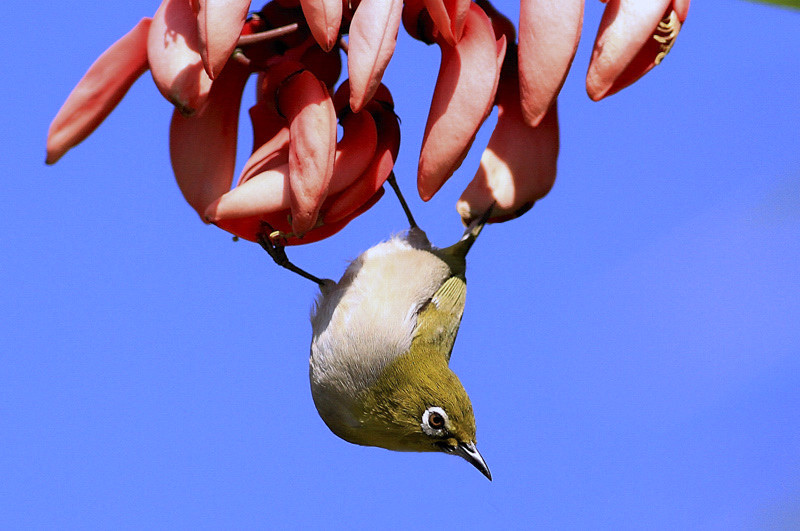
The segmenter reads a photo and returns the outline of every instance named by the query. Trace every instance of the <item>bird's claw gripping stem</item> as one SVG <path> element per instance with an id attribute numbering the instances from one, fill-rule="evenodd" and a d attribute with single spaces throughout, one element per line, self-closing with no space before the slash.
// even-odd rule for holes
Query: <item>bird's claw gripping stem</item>
<path id="1" fill-rule="evenodd" d="M 280 233 L 273 230 L 270 226 L 265 226 L 263 231 L 258 234 L 258 242 L 278 266 L 282 267 L 316 283 L 321 286 L 325 285 L 325 281 L 300 268 L 292 263 L 288 258 L 285 251 L 285 246 L 277 241 L 280 237 Z"/>

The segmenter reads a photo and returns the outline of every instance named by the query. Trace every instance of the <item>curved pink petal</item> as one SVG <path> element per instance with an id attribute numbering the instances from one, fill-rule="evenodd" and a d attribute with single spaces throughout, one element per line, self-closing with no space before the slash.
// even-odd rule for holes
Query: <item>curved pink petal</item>
<path id="1" fill-rule="evenodd" d="M 262 144 L 252 153 L 241 172 L 238 183 L 240 184 L 246 181 L 255 175 L 277 165 L 288 164 L 288 159 L 290 135 L 288 127 L 284 126 L 276 132 L 273 137 Z"/>
<path id="2" fill-rule="evenodd" d="M 328 52 L 332 50 L 339 37 L 339 31 L 342 15 L 342 0 L 300 0 L 303 13 L 313 36 L 322 49 Z"/>
<path id="3" fill-rule="evenodd" d="M 193 116 L 184 116 L 176 109 L 173 115 L 170 128 L 170 157 L 177 182 L 187 202 L 203 217 L 207 206 L 230 189 L 235 163 L 239 109 L 243 90 L 250 73 L 247 68 L 236 62 L 231 62 L 214 82 L 210 94 L 208 103 L 202 111 Z"/>
<path id="4" fill-rule="evenodd" d="M 444 41 L 453 46 L 461 39 L 471 0 L 425 0 L 425 5 L 436 27 Z"/>
<path id="5" fill-rule="evenodd" d="M 303 236 L 299 237 L 289 234 L 284 242 L 287 246 L 313 243 L 329 237 L 339 232 L 354 219 L 368 210 L 383 196 L 384 192 L 383 188 L 379 188 L 376 192 L 345 217 L 334 222 L 320 224 L 316 226 Z M 275 216 L 267 221 L 274 221 Z M 280 226 L 276 224 L 276 228 Z"/>
<path id="6" fill-rule="evenodd" d="M 537 126 L 533 127 L 527 124 L 522 114 L 519 97 L 518 81 L 514 71 L 517 66 L 512 64 L 504 68 L 497 97 L 498 119 L 480 163 L 477 173 L 462 195 L 457 204 L 457 210 L 466 224 L 481 215 L 494 204 L 493 211 L 489 222 L 500 222 L 518 217 L 531 208 L 535 202 L 545 196 L 552 187 L 556 176 L 556 166 L 559 147 L 559 135 L 556 103 L 551 108 Z"/>
<path id="7" fill-rule="evenodd" d="M 289 127 L 285 117 L 280 114 L 277 107 L 277 95 L 279 87 L 288 77 L 305 69 L 300 62 L 289 60 L 282 60 L 276 64 L 270 66 L 266 72 L 260 72 L 257 77 L 256 90 L 256 103 L 249 111 L 253 129 L 254 142 L 253 151 L 257 150 L 264 144 L 273 140 L 281 129 Z"/>
<path id="8" fill-rule="evenodd" d="M 324 84 L 308 71 L 303 71 L 289 77 L 283 84 L 278 93 L 278 109 L 289 120 L 290 138 L 290 150 L 289 155 L 291 198 L 292 202 L 292 232 L 300 237 L 313 227 L 317 220 L 319 209 L 326 197 L 328 186 L 332 177 L 336 143 L 336 120 L 334 107 L 331 97 Z"/>
<path id="9" fill-rule="evenodd" d="M 329 194 L 337 193 L 347 188 L 367 170 L 375 154 L 377 148 L 378 136 L 377 128 L 374 120 L 369 112 L 348 113 L 340 120 L 344 131 L 342 138 L 337 144 L 333 172 L 329 188 Z"/>
<path id="10" fill-rule="evenodd" d="M 256 90 L 257 104 L 261 104 L 265 105 L 267 109 L 279 114 L 277 107 L 277 94 L 279 89 L 287 78 L 306 69 L 304 65 L 295 59 L 287 59 L 283 56 L 277 62 L 270 64 L 268 69 L 264 72 L 260 72 L 258 76 Z"/>
<path id="11" fill-rule="evenodd" d="M 196 14 L 199 44 L 199 49 L 205 70 L 211 79 L 216 78 L 222 70 L 235 48 L 245 22 L 251 0 L 196 0 L 197 10 Z"/>
<path id="12" fill-rule="evenodd" d="M 355 12 L 350 27 L 349 37 L 348 68 L 351 89 L 350 98 L 350 105 L 354 112 L 360 111 L 372 97 L 380 84 L 385 70 L 394 52 L 402 11 L 402 0 L 362 0 Z"/>
<path id="13" fill-rule="evenodd" d="M 373 116 L 378 127 L 377 146 L 373 157 L 368 166 L 352 184 L 341 192 L 328 198 L 322 208 L 322 219 L 325 224 L 334 223 L 346 218 L 359 208 L 379 191 L 391 173 L 399 151 L 400 139 L 400 132 L 399 121 L 393 110 L 381 107 L 374 111 Z"/>
<path id="14" fill-rule="evenodd" d="M 215 223 L 225 219 L 239 218 L 280 211 L 288 208 L 290 204 L 289 167 L 288 162 L 256 174 L 227 192 L 209 205 L 205 212 L 205 220 Z"/>
<path id="15" fill-rule="evenodd" d="M 147 41 L 147 57 L 154 81 L 160 92 L 184 115 L 191 115 L 202 109 L 208 99 L 212 81 L 204 69 L 202 59 L 200 55 L 196 20 L 190 3 L 186 0 L 163 0 L 153 18 Z"/>
<path id="16" fill-rule="evenodd" d="M 494 99 L 500 72 L 500 65 L 505 54 L 505 36 L 497 42 L 488 16 L 476 4 L 471 4 L 462 39 L 454 48 L 440 39 L 436 39 L 442 50 L 442 60 L 423 139 L 418 171 L 418 188 L 420 196 L 424 201 L 428 201 L 460 165 L 469 149 L 480 126 L 490 111 Z"/>
<path id="17" fill-rule="evenodd" d="M 143 18 L 132 30 L 109 47 L 91 66 L 72 91 L 56 115 L 48 130 L 46 164 L 53 164 L 69 150 L 89 136 L 118 104 L 132 85 L 148 69 L 146 45 L 151 19 Z"/>
<path id="18" fill-rule="evenodd" d="M 258 241 L 259 237 L 265 230 L 265 223 L 274 230 L 278 230 L 284 233 L 285 237 L 281 242 L 285 245 L 301 245 L 315 242 L 331 236 L 341 230 L 354 219 L 369 209 L 382 197 L 384 191 L 381 187 L 365 202 L 347 216 L 337 222 L 317 225 L 302 237 L 298 237 L 291 234 L 291 226 L 288 220 L 290 212 L 287 210 L 263 216 L 259 215 L 236 218 L 222 219 L 214 223 L 219 227 L 239 237 L 252 241 Z"/>
<path id="19" fill-rule="evenodd" d="M 660 21 L 672 13 L 671 0 L 655 0 L 647 2 L 636 0 L 609 0 L 604 12 L 598 31 L 586 80 L 587 92 L 591 99 L 597 101 L 620 90 L 642 76 L 660 61 L 659 55 L 664 49 L 664 45 L 652 36 L 664 37 L 656 31 Z M 676 18 L 677 28 L 670 28 L 666 33 L 671 34 L 673 29 L 675 33 L 667 40 L 670 47 L 680 27 L 680 23 Z"/>
<path id="20" fill-rule="evenodd" d="M 326 223 L 313 229 L 301 239 L 295 238 L 289 238 L 286 243 L 288 245 L 295 245 L 312 243 L 329 237 L 339 232 L 354 219 L 370 209 L 383 196 L 384 192 L 382 186 L 371 196 L 356 209 L 351 212 L 346 216 L 334 222 Z"/>
<path id="21" fill-rule="evenodd" d="M 538 124 L 555 100 L 567 76 L 577 48 L 581 33 L 584 0 L 521 0 L 518 56 L 520 88 L 523 114 L 527 122 L 532 126 Z"/>
<path id="22" fill-rule="evenodd" d="M 238 185 L 214 202 L 206 209 L 205 216 L 207 221 L 217 223 L 226 219 L 265 215 L 289 209 L 291 205 L 288 157 L 288 129 L 283 129 L 272 142 L 264 145 L 270 153 L 261 153 L 262 149 L 255 152 L 243 170 Z M 343 120 L 344 136 L 337 146 L 333 174 L 330 185 L 330 194 L 336 193 L 346 188 L 364 172 L 373 158 L 377 141 L 377 133 L 374 121 L 368 112 L 356 114 L 347 114 Z M 279 147 L 279 151 L 275 151 L 274 147 Z M 285 138 L 284 146 L 280 147 Z"/>
<path id="23" fill-rule="evenodd" d="M 207 208 L 205 214 L 206 220 L 214 223 L 227 219 L 268 214 L 288 209 L 291 207 L 288 156 L 289 129 L 282 129 L 278 135 L 256 151 L 247 162 L 236 187 L 226 193 Z M 333 173 L 328 193 L 337 193 L 351 185 L 366 169 L 372 160 L 377 142 L 377 133 L 374 121 L 368 112 L 356 114 L 348 113 L 342 121 L 344 130 L 343 138 L 337 145 Z"/>

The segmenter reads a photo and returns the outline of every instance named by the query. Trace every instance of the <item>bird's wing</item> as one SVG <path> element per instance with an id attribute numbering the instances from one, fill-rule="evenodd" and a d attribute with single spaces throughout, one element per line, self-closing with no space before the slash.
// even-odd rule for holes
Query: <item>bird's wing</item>
<path id="1" fill-rule="evenodd" d="M 462 276 L 450 276 L 431 298 L 430 302 L 423 307 L 418 314 L 412 348 L 430 348 L 440 352 L 444 352 L 448 361 L 450 357 L 460 324 L 464 309 L 466 294 L 466 282 Z"/>

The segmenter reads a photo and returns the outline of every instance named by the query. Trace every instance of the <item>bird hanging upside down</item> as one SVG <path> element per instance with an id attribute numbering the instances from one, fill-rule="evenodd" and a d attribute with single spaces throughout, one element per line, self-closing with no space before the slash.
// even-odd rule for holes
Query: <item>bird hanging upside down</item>
<path id="1" fill-rule="evenodd" d="M 471 402 L 459 379 L 449 367 L 449 361 L 464 309 L 466 290 L 466 255 L 483 227 L 491 210 L 468 226 L 462 238 L 454 245 L 442 249 L 434 248 L 416 224 L 392 177 L 390 183 L 398 194 L 411 226 L 409 230 L 367 250 L 351 263 L 338 282 L 319 279 L 288 262 L 283 248 L 265 236 L 260 243 L 278 264 L 318 283 L 321 289 L 311 318 L 313 333 L 310 360 L 310 377 L 313 400 L 322 419 L 334 434 L 351 443 L 400 451 L 439 451 L 463 457 L 491 480 L 491 474 L 475 443 L 476 426 Z"/>

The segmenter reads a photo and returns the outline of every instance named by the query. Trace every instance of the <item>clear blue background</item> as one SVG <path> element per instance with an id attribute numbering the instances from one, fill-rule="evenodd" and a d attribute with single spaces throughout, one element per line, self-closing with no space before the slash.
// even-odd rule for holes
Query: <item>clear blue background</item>
<path id="1" fill-rule="evenodd" d="M 182 199 L 171 174 L 166 143 L 170 110 L 146 74 L 97 132 L 53 167 L 43 165 L 46 128 L 72 87 L 100 52 L 158 6 L 156 1 L 13 3 L 4 7 L 2 104 L 0 282 L 0 526 L 7 528 L 420 528 L 429 526 L 463 528 L 739 528 L 800 526 L 800 54 L 796 53 L 799 12 L 736 1 L 695 1 L 676 45 L 664 63 L 632 87 L 598 104 L 587 100 L 583 80 L 603 4 L 588 2 L 582 43 L 560 99 L 562 146 L 558 179 L 552 193 L 521 219 L 487 228 L 471 254 L 468 302 L 452 363 L 474 400 L 480 448 L 495 475 L 492 484 L 463 461 L 442 455 L 402 454 L 346 444 L 328 431 L 314 410 L 307 385 L 309 314 L 315 285 L 276 268 L 259 248 L 202 223 Z M 413 193 L 416 162 L 439 52 L 403 36 L 385 79 L 394 92 L 404 132 L 397 172 L 420 223 L 441 246 L 456 240 L 462 229 L 453 204 L 474 173 L 494 117 L 479 136 L 471 155 L 439 195 L 425 205 Z M 290 250 L 295 262 L 322 276 L 338 277 L 350 258 L 406 224 L 397 203 L 389 197 L 328 241 Z M 249 124 L 244 121 L 240 168 L 247 154 Z M 513 1 L 498 5 L 517 20 Z"/>

